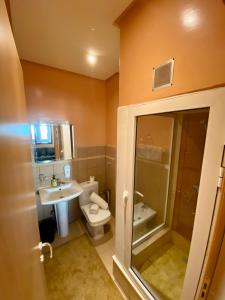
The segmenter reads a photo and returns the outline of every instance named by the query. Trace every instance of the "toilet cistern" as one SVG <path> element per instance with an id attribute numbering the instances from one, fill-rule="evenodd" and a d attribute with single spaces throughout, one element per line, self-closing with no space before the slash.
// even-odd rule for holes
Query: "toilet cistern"
<path id="1" fill-rule="evenodd" d="M 108 208 L 108 204 L 98 195 L 99 188 L 98 190 L 98 182 L 96 181 L 90 180 L 92 181 L 88 181 L 81 183 L 81 188 L 82 186 L 83 192 L 79 198 L 79 203 L 81 210 L 84 215 L 86 220 L 86 224 L 88 231 L 95 240 L 97 240 L 103 237 L 104 235 L 104 226 L 111 218 L 111 214 Z M 90 205 L 92 205 L 94 200 L 95 202 L 99 207 L 97 213 L 91 213 L 90 209 Z"/>

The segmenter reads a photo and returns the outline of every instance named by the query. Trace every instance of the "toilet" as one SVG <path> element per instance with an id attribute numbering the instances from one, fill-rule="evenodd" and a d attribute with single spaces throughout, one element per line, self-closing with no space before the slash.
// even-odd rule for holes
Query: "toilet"
<path id="1" fill-rule="evenodd" d="M 86 222 L 87 228 L 92 237 L 96 240 L 101 239 L 104 235 L 104 226 L 111 218 L 111 214 L 109 210 L 110 209 L 105 210 L 100 208 L 97 214 L 92 214 L 89 212 L 90 202 L 91 202 L 89 198 L 92 192 L 94 192 L 98 195 L 98 183 L 97 181 L 89 182 L 91 181 L 87 181 L 80 184 L 83 190 L 83 192 L 79 197 L 79 204 L 82 211 L 86 219 Z"/>

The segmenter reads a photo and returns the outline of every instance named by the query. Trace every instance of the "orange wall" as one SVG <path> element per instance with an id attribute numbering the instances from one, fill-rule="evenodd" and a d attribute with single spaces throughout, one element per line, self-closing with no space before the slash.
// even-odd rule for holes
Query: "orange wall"
<path id="1" fill-rule="evenodd" d="M 117 73 L 111 77 L 107 80 L 106 81 L 106 90 L 107 106 L 106 127 L 107 136 L 106 143 L 109 145 L 116 145 L 117 125 L 117 109 L 119 105 L 119 74 Z"/>
<path id="2" fill-rule="evenodd" d="M 130 9 L 120 21 L 121 35 L 120 70 L 120 97 L 119 104 L 124 105 L 152 100 L 178 94 L 225 84 L 225 3 L 221 0 L 210 0 L 206 1 L 198 0 L 194 1 L 186 0 L 139 0 Z M 172 57 L 175 57 L 174 82 L 174 86 L 153 92 L 152 91 L 152 68 L 157 65 Z M 183 22 L 190 23 L 190 27 L 184 26 L 182 22 L 182 16 L 186 16 Z M 197 14 L 198 20 L 194 19 Z"/>
<path id="3" fill-rule="evenodd" d="M 25 88 L 29 119 L 32 121 L 41 119 L 56 120 L 67 120 L 75 126 L 75 130 L 77 145 L 81 146 L 96 145 L 102 145 L 106 143 L 106 88 L 105 81 L 93 79 L 80 75 L 37 64 L 22 61 L 22 66 L 24 74 Z"/>
<path id="4" fill-rule="evenodd" d="M 171 138 L 173 122 L 173 118 L 164 116 L 150 115 L 145 115 L 147 116 L 142 116 L 138 117 L 137 130 L 137 144 L 151 145 L 152 146 L 161 147 L 169 151 L 171 146 Z"/>

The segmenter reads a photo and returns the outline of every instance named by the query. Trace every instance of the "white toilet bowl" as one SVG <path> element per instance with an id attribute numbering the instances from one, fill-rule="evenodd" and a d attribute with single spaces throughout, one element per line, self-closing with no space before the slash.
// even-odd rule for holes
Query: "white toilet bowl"
<path id="1" fill-rule="evenodd" d="M 111 218 L 111 214 L 108 208 L 107 210 L 100 208 L 97 214 L 91 214 L 89 211 L 90 204 L 91 202 L 89 198 L 92 192 L 98 193 L 98 183 L 97 181 L 91 182 L 87 181 L 80 184 L 83 190 L 83 192 L 79 197 L 79 204 L 82 211 L 85 217 L 87 222 L 86 224 L 89 232 L 96 241 L 104 236 L 104 226 Z"/>

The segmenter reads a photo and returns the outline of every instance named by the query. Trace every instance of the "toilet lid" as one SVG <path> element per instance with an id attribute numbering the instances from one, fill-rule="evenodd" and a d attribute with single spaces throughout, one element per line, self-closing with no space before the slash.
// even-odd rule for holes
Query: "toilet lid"
<path id="1" fill-rule="evenodd" d="M 89 210 L 90 204 L 86 204 L 86 205 L 81 206 L 81 208 L 84 213 L 86 217 L 88 222 L 93 226 L 96 226 L 101 225 L 105 223 L 110 219 L 111 215 L 110 211 L 108 209 L 106 210 L 99 208 L 99 210 L 97 214 L 90 214 Z"/>

